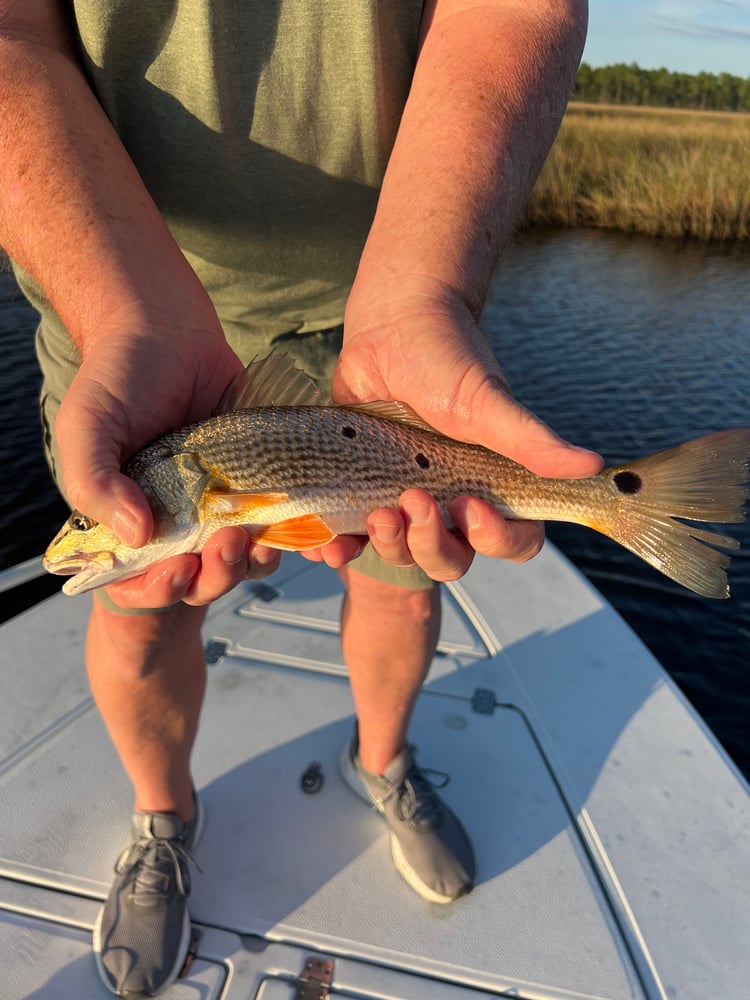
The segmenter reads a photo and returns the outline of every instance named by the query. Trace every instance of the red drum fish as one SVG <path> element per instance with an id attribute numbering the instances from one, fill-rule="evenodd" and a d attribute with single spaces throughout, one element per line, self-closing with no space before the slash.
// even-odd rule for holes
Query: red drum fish
<path id="1" fill-rule="evenodd" d="M 325 402 L 315 384 L 284 355 L 273 355 L 252 363 L 229 387 L 213 417 L 160 437 L 133 456 L 122 469 L 141 487 L 153 510 L 155 526 L 151 540 L 138 550 L 125 545 L 104 525 L 75 510 L 45 552 L 44 567 L 52 573 L 71 575 L 62 590 L 74 595 L 137 575 L 170 555 L 199 552 L 213 532 L 226 525 L 244 525 L 258 542 L 281 549 L 304 550 L 322 545 L 338 535 L 366 533 L 367 514 L 381 507 L 396 507 L 403 491 L 416 486 L 434 495 L 450 528 L 449 503 L 458 496 L 476 496 L 490 503 L 507 518 L 568 521 L 583 524 L 610 537 L 683 586 L 707 597 L 727 598 L 728 550 L 739 548 L 736 540 L 683 521 L 734 523 L 744 521 L 750 451 L 750 428 L 725 430 L 581 479 L 545 478 L 486 448 L 452 440 L 429 427 L 408 407 L 395 401 L 339 406 Z"/>

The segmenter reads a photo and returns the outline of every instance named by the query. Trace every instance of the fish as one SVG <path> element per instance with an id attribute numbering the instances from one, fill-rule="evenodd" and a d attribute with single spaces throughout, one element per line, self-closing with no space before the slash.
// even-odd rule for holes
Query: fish
<path id="1" fill-rule="evenodd" d="M 198 553 L 215 530 L 227 525 L 243 525 L 255 541 L 277 549 L 302 551 L 324 545 L 340 534 L 367 534 L 367 515 L 376 508 L 395 507 L 406 488 L 421 488 L 435 497 L 447 527 L 455 529 L 448 506 L 458 496 L 474 496 L 488 502 L 507 518 L 577 522 L 608 536 L 681 585 L 707 598 L 728 598 L 728 553 L 739 548 L 737 539 L 686 522 L 737 523 L 744 521 L 748 494 L 749 428 L 726 429 L 579 479 L 543 478 L 508 458 L 483 447 L 448 438 L 426 424 L 411 408 L 397 400 L 335 406 L 289 356 L 275 353 L 253 362 L 229 384 L 212 417 L 159 437 L 128 460 L 122 468 L 143 490 L 154 513 L 154 529 L 150 542 L 138 549 L 127 546 L 107 527 L 75 509 L 45 551 L 43 565 L 50 573 L 70 575 L 62 590 L 75 595 L 138 575 L 175 553 Z"/>

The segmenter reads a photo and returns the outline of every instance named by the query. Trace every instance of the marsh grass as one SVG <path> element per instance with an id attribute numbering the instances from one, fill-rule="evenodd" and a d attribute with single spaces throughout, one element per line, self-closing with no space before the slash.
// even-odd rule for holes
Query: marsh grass
<path id="1" fill-rule="evenodd" d="M 571 104 L 555 143 L 531 197 L 526 216 L 527 224 L 590 225 L 662 236 L 731 241 L 750 241 L 750 115 Z"/>

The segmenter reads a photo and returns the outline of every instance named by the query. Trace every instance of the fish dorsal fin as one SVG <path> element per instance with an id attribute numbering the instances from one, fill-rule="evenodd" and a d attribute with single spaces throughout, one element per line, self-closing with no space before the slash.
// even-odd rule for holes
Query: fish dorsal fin
<path id="1" fill-rule="evenodd" d="M 244 371 L 236 375 L 223 394 L 214 411 L 214 415 L 235 410 L 271 406 L 298 406 L 325 405 L 329 402 L 319 388 L 307 374 L 296 366 L 294 359 L 285 353 L 272 353 L 265 357 L 253 359 Z"/>
<path id="2" fill-rule="evenodd" d="M 362 413 L 406 425 L 435 434 L 439 433 L 436 429 L 423 420 L 409 405 L 399 401 L 387 401 L 379 400 L 358 404 L 349 404 L 339 408 Z"/>

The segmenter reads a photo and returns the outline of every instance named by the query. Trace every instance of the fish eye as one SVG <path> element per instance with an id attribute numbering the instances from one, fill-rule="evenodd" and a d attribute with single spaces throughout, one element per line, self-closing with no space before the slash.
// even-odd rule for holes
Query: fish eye
<path id="1" fill-rule="evenodd" d="M 93 520 L 80 513 L 74 513 L 70 519 L 70 524 L 74 530 L 82 532 L 88 531 L 94 524 Z"/>

